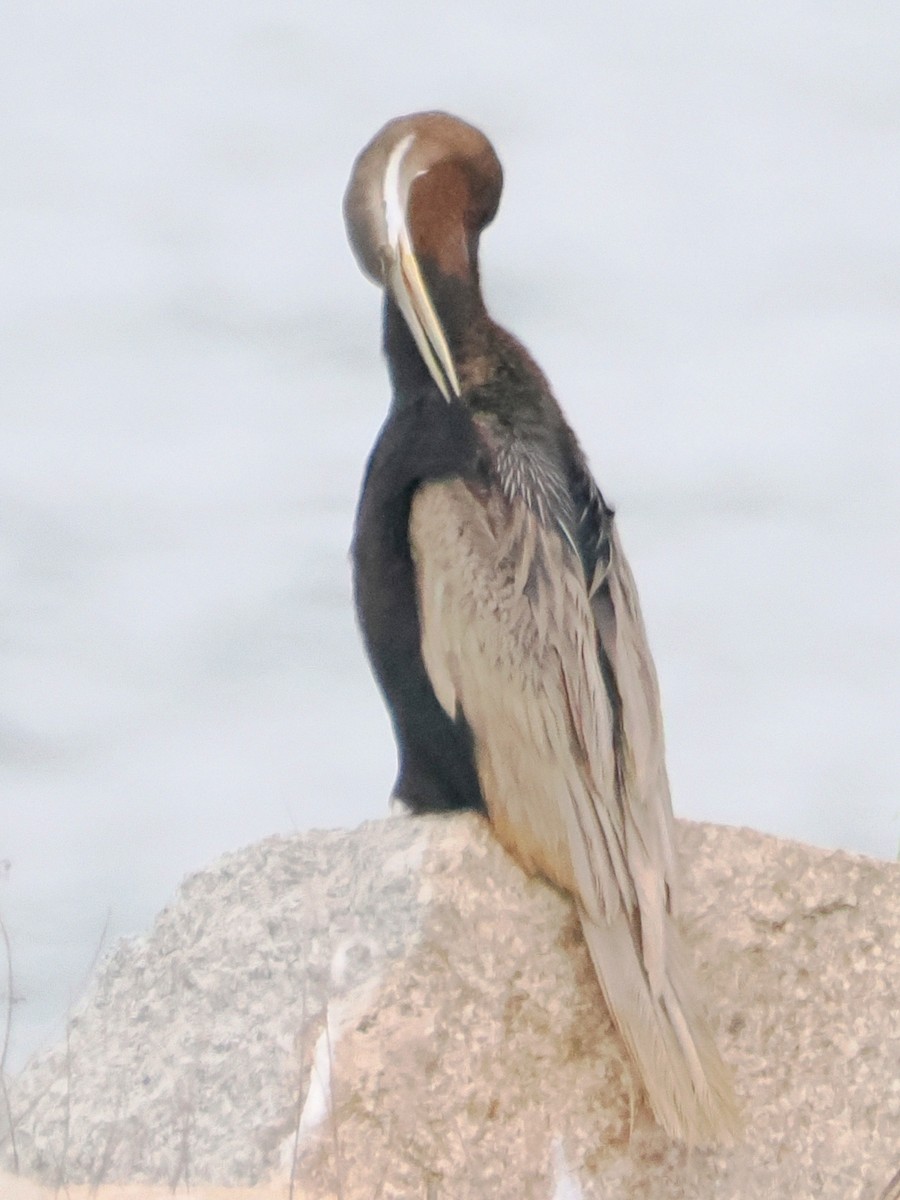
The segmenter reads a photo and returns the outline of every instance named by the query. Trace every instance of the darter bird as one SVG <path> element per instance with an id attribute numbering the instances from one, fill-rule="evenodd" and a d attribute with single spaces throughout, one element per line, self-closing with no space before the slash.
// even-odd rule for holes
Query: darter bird
<path id="1" fill-rule="evenodd" d="M 485 810 L 500 841 L 528 872 L 541 874 L 574 897 L 592 960 L 612 1016 L 637 1066 L 655 1116 L 668 1133 L 691 1144 L 728 1140 L 738 1125 L 731 1084 L 695 996 L 690 965 L 675 919 L 677 868 L 657 680 L 632 574 L 623 553 L 614 518 L 542 372 L 519 342 L 490 319 L 481 296 L 478 261 L 479 234 L 496 214 L 502 186 L 502 169 L 491 144 L 477 129 L 449 115 L 433 112 L 393 119 L 364 148 L 355 162 L 343 205 L 349 240 L 362 271 L 384 290 L 384 346 L 393 389 L 391 409 L 369 460 L 358 510 L 353 548 L 356 607 L 370 662 L 392 718 L 400 765 L 394 793 L 415 813 L 467 809 Z"/>

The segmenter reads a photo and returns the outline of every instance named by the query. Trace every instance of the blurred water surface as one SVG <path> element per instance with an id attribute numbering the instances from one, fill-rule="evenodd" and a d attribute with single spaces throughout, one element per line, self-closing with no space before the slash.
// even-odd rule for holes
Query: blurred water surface
<path id="1" fill-rule="evenodd" d="M 483 276 L 492 313 L 524 339 L 550 376 L 618 513 L 641 592 L 661 675 L 676 807 L 685 816 L 747 825 L 823 845 L 894 857 L 900 832 L 897 578 L 900 333 L 900 9 L 873 2 L 645 5 L 573 3 L 551 16 L 545 5 L 460 2 L 445 11 L 403 0 L 330 6 L 198 0 L 191 4 L 47 1 L 5 7 L 0 58 L 0 859 L 9 861 L 0 901 L 14 943 L 17 998 L 11 1066 L 59 1031 L 100 943 L 146 927 L 182 877 L 228 849 L 275 832 L 352 823 L 382 814 L 394 771 L 391 733 L 355 635 L 346 554 L 363 462 L 387 407 L 376 291 L 361 278 L 345 245 L 339 203 L 353 156 L 386 118 L 419 108 L 444 107 L 480 124 L 497 143 L 508 182 L 498 221 L 483 239 Z"/>

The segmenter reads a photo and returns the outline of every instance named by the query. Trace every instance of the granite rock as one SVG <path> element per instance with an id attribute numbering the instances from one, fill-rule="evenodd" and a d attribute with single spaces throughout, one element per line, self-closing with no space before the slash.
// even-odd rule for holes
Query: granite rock
<path id="1" fill-rule="evenodd" d="M 719 1044 L 734 1072 L 746 1128 L 738 1145 L 690 1152 L 669 1140 L 653 1122 L 631 1065 L 606 1013 L 569 900 L 541 880 L 526 878 L 477 816 L 462 816 L 374 821 L 353 831 L 317 832 L 268 840 L 231 855 L 187 881 L 147 935 L 123 943 L 105 963 L 61 1043 L 10 1082 L 16 1147 L 22 1172 L 50 1183 L 128 1181 L 241 1185 L 292 1175 L 302 1197 L 564 1200 L 571 1198 L 701 1200 L 778 1196 L 874 1200 L 900 1164 L 900 866 L 777 840 L 748 830 L 678 823 L 684 878 L 683 919 Z M 0 1155 L 11 1165 L 11 1132 L 0 1125 Z"/>

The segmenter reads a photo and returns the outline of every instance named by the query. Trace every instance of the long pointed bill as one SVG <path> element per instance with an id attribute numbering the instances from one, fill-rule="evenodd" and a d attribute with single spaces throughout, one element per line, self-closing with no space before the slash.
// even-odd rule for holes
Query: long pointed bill
<path id="1" fill-rule="evenodd" d="M 393 296 L 405 319 L 428 370 L 447 401 L 460 394 L 460 386 L 446 337 L 431 300 L 412 246 L 406 222 L 406 211 L 409 189 L 417 174 L 404 174 L 404 162 L 415 137 L 410 133 L 400 140 L 391 152 L 386 165 L 382 188 L 384 223 L 386 237 L 385 270 L 384 281 Z"/>
<path id="2" fill-rule="evenodd" d="M 409 241 L 407 230 L 403 227 L 400 231 L 394 259 L 388 266 L 386 282 L 407 323 L 429 372 L 447 401 L 460 395 L 460 385 L 446 336 L 433 306 L 418 263 Z"/>

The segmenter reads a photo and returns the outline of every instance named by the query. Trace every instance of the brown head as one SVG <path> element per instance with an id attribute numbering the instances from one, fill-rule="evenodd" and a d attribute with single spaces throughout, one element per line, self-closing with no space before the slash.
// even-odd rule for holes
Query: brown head
<path id="1" fill-rule="evenodd" d="M 388 290 L 399 308 L 433 377 L 447 399 L 460 390 L 449 347 L 423 278 L 422 263 L 446 276 L 470 281 L 477 288 L 477 236 L 495 215 L 502 187 L 502 169 L 491 144 L 477 129 L 447 114 L 432 112 L 402 117 L 389 122 L 362 151 L 355 162 L 344 200 L 344 214 L 350 244 L 362 270 L 375 282 Z"/>

